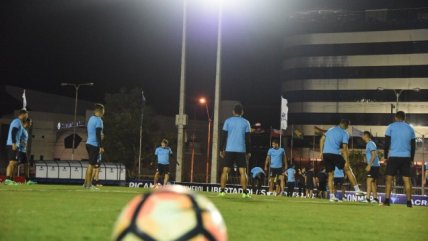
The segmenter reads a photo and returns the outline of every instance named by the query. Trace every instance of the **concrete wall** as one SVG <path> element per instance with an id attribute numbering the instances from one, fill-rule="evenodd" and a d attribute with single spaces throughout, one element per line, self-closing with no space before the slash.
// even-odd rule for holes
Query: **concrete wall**
<path id="1" fill-rule="evenodd" d="M 66 156 L 71 157 L 71 150 L 66 150 L 59 152 L 63 154 L 60 155 L 54 150 L 62 144 L 63 149 L 63 138 L 61 143 L 59 134 L 57 127 L 59 122 L 72 122 L 74 117 L 73 115 L 63 114 L 59 114 L 43 112 L 37 112 L 33 111 L 35 112 L 30 112 L 30 117 L 33 121 L 31 144 L 31 155 L 34 155 L 34 159 L 39 160 L 41 155 L 46 160 L 51 160 L 55 158 L 67 159 Z M 5 117 L 0 120 L 0 124 L 8 124 L 15 118 L 13 114 Z M 71 129 L 61 133 L 73 134 Z M 79 160 L 87 157 L 78 155 L 76 159 Z M 84 116 L 78 116 L 77 120 L 84 120 Z M 0 133 L 2 136 L 5 135 L 7 136 L 7 133 Z M 79 149 L 78 153 L 81 153 L 79 145 Z M 79 133 L 83 134 L 79 129 Z M 83 131 L 86 133 L 86 130 Z"/>

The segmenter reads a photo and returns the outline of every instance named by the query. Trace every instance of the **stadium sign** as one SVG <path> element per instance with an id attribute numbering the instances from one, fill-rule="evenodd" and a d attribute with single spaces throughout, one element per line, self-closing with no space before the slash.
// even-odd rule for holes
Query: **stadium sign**
<path id="1" fill-rule="evenodd" d="M 186 187 L 191 190 L 197 192 L 220 192 L 220 184 L 191 183 L 183 182 L 177 182 L 173 184 L 181 185 Z M 128 188 L 153 188 L 153 182 L 145 180 L 133 180 L 128 183 Z M 414 206 L 423 206 L 428 207 L 428 196 L 417 195 L 413 195 L 413 199 L 412 201 Z M 391 204 L 406 204 L 406 195 L 402 194 L 391 194 Z M 358 202 L 363 201 L 365 197 L 357 196 L 352 192 L 346 191 L 345 196 L 346 200 L 350 202 Z M 225 192 L 232 194 L 238 194 L 243 193 L 243 189 L 237 185 L 227 185 Z M 265 186 L 256 192 L 257 195 L 267 195 L 267 187 Z M 379 200 L 382 201 L 385 197 L 385 193 L 378 193 Z M 298 196 L 298 192 L 294 192 L 292 196 L 296 197 Z M 254 194 L 251 189 L 251 194 Z"/>
<path id="2" fill-rule="evenodd" d="M 86 124 L 85 121 L 76 121 L 76 123 L 72 122 L 58 122 L 57 124 L 57 128 L 58 130 L 69 129 L 75 127 L 85 127 Z"/>
<path id="3" fill-rule="evenodd" d="M 184 186 L 189 189 L 196 192 L 218 192 L 220 191 L 220 187 L 218 184 L 214 184 L 196 183 L 177 182 L 173 184 L 176 184 Z M 145 181 L 135 180 L 137 181 L 133 181 L 129 182 L 128 186 L 131 188 L 153 188 L 153 182 L 149 181 Z M 237 186 L 230 185 L 229 184 L 225 190 L 226 193 L 235 194 L 243 193 L 243 189 Z"/>

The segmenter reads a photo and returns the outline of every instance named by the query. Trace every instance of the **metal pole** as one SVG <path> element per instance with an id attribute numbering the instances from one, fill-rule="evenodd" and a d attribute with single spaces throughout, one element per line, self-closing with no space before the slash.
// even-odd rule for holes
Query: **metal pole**
<path id="1" fill-rule="evenodd" d="M 184 136 L 184 131 L 186 123 L 185 110 L 185 100 L 186 68 L 186 33 L 187 17 L 186 6 L 187 0 L 183 0 L 183 17 L 182 21 L 183 26 L 182 31 L 182 38 L 181 59 L 181 63 L 180 86 L 179 109 L 179 114 L 177 120 L 178 131 L 177 144 L 177 161 L 182 165 L 176 166 L 176 181 L 181 183 L 182 175 L 183 156 Z"/>
<path id="2" fill-rule="evenodd" d="M 279 142 L 280 147 L 282 147 L 282 135 L 283 131 L 282 120 L 282 101 L 283 97 L 281 95 L 281 103 L 280 118 L 280 141 L 279 139 L 280 144 Z M 268 144 L 271 145 L 271 142 Z M 271 132 L 272 134 L 272 131 Z"/>
<path id="3" fill-rule="evenodd" d="M 399 110 L 399 98 L 400 96 L 402 91 L 401 91 L 397 93 L 394 89 L 394 91 L 396 95 L 396 114 Z"/>
<path id="4" fill-rule="evenodd" d="M 422 135 L 422 169 L 421 178 L 422 178 L 421 182 L 422 186 L 422 190 L 421 194 L 424 195 L 425 195 L 426 178 L 425 175 L 426 175 L 425 172 L 425 145 L 424 141 L 425 137 L 426 136 Z"/>
<path id="5" fill-rule="evenodd" d="M 209 181 L 209 163 L 210 155 L 211 137 L 211 126 L 212 122 L 207 103 L 206 102 L 206 107 L 208 118 L 208 131 L 207 148 L 206 165 L 206 183 L 210 182 Z"/>
<path id="6" fill-rule="evenodd" d="M 192 136 L 192 146 L 191 161 L 191 165 L 190 180 L 191 184 L 193 182 L 194 170 L 194 166 L 195 150 L 195 133 L 193 133 Z"/>
<path id="7" fill-rule="evenodd" d="M 313 140 L 313 153 L 312 154 L 313 164 L 315 164 L 315 155 L 316 157 L 315 153 L 315 149 L 316 139 L 315 140 L 316 136 L 316 133 L 314 133 Z"/>
<path id="8" fill-rule="evenodd" d="M 396 113 L 399 111 L 399 98 L 403 90 L 400 90 L 398 93 L 394 88 L 393 90 L 396 96 L 396 109 L 395 107 Z M 396 179 L 394 176 L 393 186 L 394 184 L 393 193 L 396 193 Z"/>
<path id="9" fill-rule="evenodd" d="M 71 158 L 73 162 L 74 160 L 75 142 L 76 131 L 76 127 L 77 111 L 78 96 L 78 92 L 80 85 L 74 85 L 75 89 L 75 103 L 74 114 L 73 131 L 72 148 L 72 156 Z"/>
<path id="10" fill-rule="evenodd" d="M 207 151 L 206 168 L 206 183 L 210 182 L 209 181 L 209 170 L 210 164 L 210 153 L 211 137 L 211 128 L 212 120 L 210 119 L 208 123 L 208 134 Z"/>
<path id="11" fill-rule="evenodd" d="M 144 112 L 145 102 L 146 100 L 144 96 L 144 91 L 142 91 L 142 102 L 141 111 L 140 128 L 140 132 L 139 149 L 139 159 L 138 166 L 138 177 L 141 178 L 141 166 L 142 148 L 142 142 L 143 126 L 143 122 Z"/>
<path id="12" fill-rule="evenodd" d="M 291 145 L 290 158 L 290 162 L 292 165 L 293 161 L 293 150 L 294 134 L 294 123 L 292 126 L 291 133 L 292 131 L 291 136 Z"/>
<path id="13" fill-rule="evenodd" d="M 143 117 L 141 117 L 140 124 L 140 132 L 139 149 L 139 155 L 138 159 L 139 157 L 138 170 L 138 177 L 141 178 L 141 164 L 142 148 L 142 138 L 143 126 L 142 128 L 143 122 Z"/>
<path id="14" fill-rule="evenodd" d="M 264 175 L 268 178 L 264 178 L 264 185 L 268 185 L 269 179 L 268 181 L 269 177 L 268 176 L 270 172 L 270 164 L 268 167 L 267 173 L 264 173 L 267 175 Z M 273 131 L 273 127 L 271 125 L 270 129 L 269 144 L 269 148 L 271 147 L 272 143 L 273 136 L 272 135 Z M 265 164 L 263 161 L 263 166 L 265 166 Z M 280 127 L 281 129 L 281 126 Z"/>
<path id="15" fill-rule="evenodd" d="M 217 183 L 218 170 L 217 165 L 218 167 L 218 156 L 219 152 L 218 148 L 219 130 L 219 117 L 220 101 L 221 75 L 221 60 L 222 38 L 222 1 L 220 1 L 219 5 L 218 20 L 218 24 L 217 49 L 216 70 L 215 89 L 214 112 L 214 117 L 213 136 L 212 143 L 211 176 L 211 183 Z"/>

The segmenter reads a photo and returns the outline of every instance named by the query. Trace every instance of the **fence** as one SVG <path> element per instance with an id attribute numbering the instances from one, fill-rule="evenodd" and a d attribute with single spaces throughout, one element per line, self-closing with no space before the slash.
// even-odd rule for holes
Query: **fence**
<path id="1" fill-rule="evenodd" d="M 35 161 L 35 177 L 38 182 L 45 183 L 78 183 L 82 182 L 85 177 L 88 162 L 82 161 Z M 107 184 L 116 184 L 126 181 L 126 169 L 124 165 L 120 163 L 101 163 L 100 166 L 99 180 Z"/>

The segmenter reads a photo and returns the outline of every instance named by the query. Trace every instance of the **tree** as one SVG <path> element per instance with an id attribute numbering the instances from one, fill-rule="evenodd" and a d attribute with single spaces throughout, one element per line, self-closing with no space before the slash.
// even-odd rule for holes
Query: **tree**
<path id="1" fill-rule="evenodd" d="M 351 167 L 356 177 L 358 183 L 363 184 L 365 184 L 365 180 L 367 175 L 367 173 L 365 170 L 365 168 L 367 165 L 364 160 L 365 160 L 364 157 L 365 154 L 361 151 L 356 151 L 352 150 L 349 155 L 349 159 Z"/>
<path id="2" fill-rule="evenodd" d="M 127 169 L 133 177 L 138 173 L 139 142 L 142 105 L 141 89 L 129 89 L 121 88 L 118 93 L 110 94 L 106 94 L 105 101 L 106 113 L 104 118 L 105 128 L 105 146 L 105 160 L 111 162 L 119 162 L 124 163 Z M 153 145 L 158 142 L 159 137 L 156 136 L 159 127 L 154 120 L 154 111 L 148 105 L 144 109 L 143 133 L 142 144 L 145 156 L 152 155 Z"/>
<path id="3" fill-rule="evenodd" d="M 351 166 L 356 177 L 358 183 L 364 185 L 362 186 L 366 186 L 367 171 L 364 169 L 367 167 L 367 163 L 365 157 L 365 152 L 360 150 L 355 150 L 350 152 L 350 154 L 349 158 Z M 381 178 L 378 179 L 378 183 L 379 183 L 382 177 L 383 173 L 385 173 L 386 166 L 381 164 L 380 169 Z M 378 151 L 378 156 L 380 161 L 383 157 L 383 152 Z"/>

